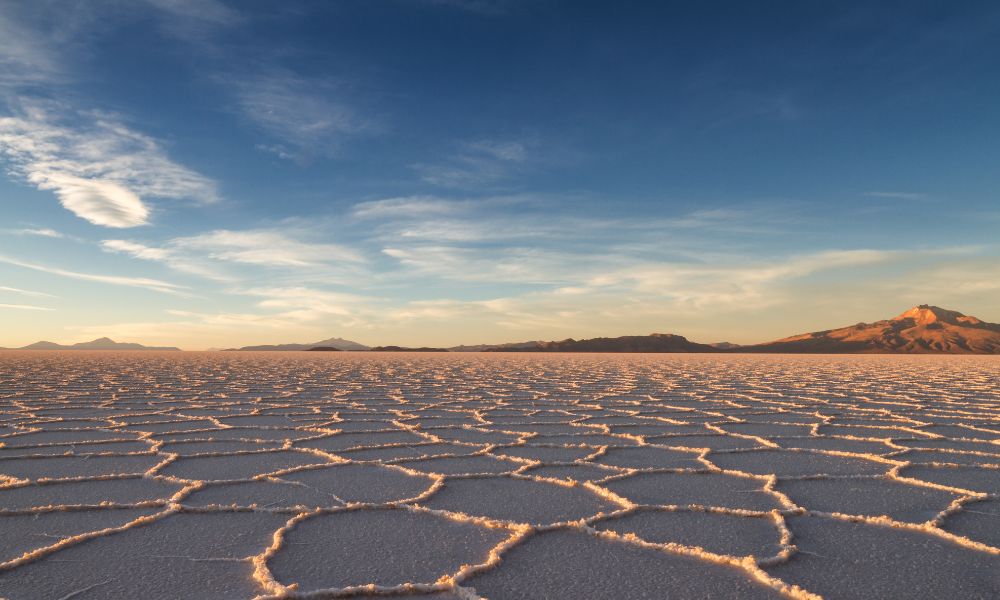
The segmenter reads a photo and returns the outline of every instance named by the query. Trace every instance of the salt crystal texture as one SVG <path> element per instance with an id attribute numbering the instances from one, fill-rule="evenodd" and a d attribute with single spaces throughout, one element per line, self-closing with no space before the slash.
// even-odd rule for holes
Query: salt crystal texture
<path id="1" fill-rule="evenodd" d="M 420 354 L 9 352 L 0 356 L 0 599 L 314 598 L 384 596 L 433 600 L 564 598 L 1000 598 L 1000 361 L 993 357 Z"/>

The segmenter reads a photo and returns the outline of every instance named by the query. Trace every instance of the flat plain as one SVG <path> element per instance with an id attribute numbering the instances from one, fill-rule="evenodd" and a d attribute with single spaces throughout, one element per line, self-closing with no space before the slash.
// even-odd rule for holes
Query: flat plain
<path id="1" fill-rule="evenodd" d="M 391 596 L 410 599 L 649 598 L 995 598 L 1000 596 L 1000 361 L 997 357 L 497 354 L 24 352 L 0 353 L 0 597 L 9 599 L 184 598 L 306 598 Z"/>

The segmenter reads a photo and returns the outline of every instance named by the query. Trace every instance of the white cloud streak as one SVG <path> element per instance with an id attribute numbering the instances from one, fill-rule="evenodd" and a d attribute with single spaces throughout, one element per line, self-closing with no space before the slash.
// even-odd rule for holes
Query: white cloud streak
<path id="1" fill-rule="evenodd" d="M 0 292 L 8 292 L 26 296 L 54 298 L 58 297 L 51 294 L 6 286 L 0 286 Z"/>
<path id="2" fill-rule="evenodd" d="M 258 77 L 235 77 L 224 79 L 226 85 L 235 88 L 237 104 L 241 113 L 273 140 L 279 140 L 279 144 L 258 144 L 258 148 L 276 154 L 280 157 L 307 160 L 315 155 L 328 155 L 335 152 L 342 140 L 350 136 L 377 131 L 378 127 L 373 121 L 358 114 L 343 101 L 335 98 L 342 95 L 337 85 L 323 81 L 309 80 L 287 71 L 274 70 Z"/>
<path id="3" fill-rule="evenodd" d="M 7 264 L 71 279 L 122 286 L 141 288 L 162 293 L 177 295 L 186 295 L 182 286 L 150 278 L 94 274 L 78 272 L 24 261 L 0 255 L 0 263 Z"/>
<path id="4" fill-rule="evenodd" d="M 55 309 L 47 307 L 43 307 L 30 305 L 14 304 L 10 304 L 0 303 L 0 309 L 26 310 L 33 311 L 51 311 Z"/>
<path id="5" fill-rule="evenodd" d="M 64 207 L 79 217 L 97 225 L 115 228 L 127 228 L 147 224 L 152 212 L 142 196 L 209 204 L 218 198 L 214 183 L 205 177 L 171 160 L 157 141 L 129 128 L 110 115 L 69 111 L 60 104 L 27 104 L 17 115 L 0 118 L 0 152 L 7 160 L 9 171 L 42 190 L 52 191 Z M 56 117 L 56 111 L 73 114 L 75 123 L 70 124 Z"/>

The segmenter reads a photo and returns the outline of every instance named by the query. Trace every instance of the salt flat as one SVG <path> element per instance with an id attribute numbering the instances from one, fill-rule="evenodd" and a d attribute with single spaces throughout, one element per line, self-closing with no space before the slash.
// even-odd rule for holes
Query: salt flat
<path id="1" fill-rule="evenodd" d="M 994 357 L 623 355 L 8 352 L 0 355 L 0 597 L 9 599 L 164 598 L 305 598 L 387 596 L 434 599 L 616 598 L 996 598 L 1000 594 L 1000 360 Z"/>

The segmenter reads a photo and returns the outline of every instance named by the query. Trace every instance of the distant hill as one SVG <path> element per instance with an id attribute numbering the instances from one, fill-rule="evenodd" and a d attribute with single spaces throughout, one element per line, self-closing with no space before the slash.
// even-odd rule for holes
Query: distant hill
<path id="1" fill-rule="evenodd" d="M 540 341 L 529 341 L 524 342 L 497 344 L 462 345 L 449 348 L 451 352 L 469 352 L 498 351 L 505 350 L 509 351 L 530 350 L 540 344 L 545 343 Z"/>
<path id="2" fill-rule="evenodd" d="M 727 342 L 717 342 L 709 344 L 713 347 L 722 350 L 733 350 L 743 347 L 739 344 Z"/>
<path id="3" fill-rule="evenodd" d="M 180 349 L 176 347 L 150 347 L 135 343 L 122 343 L 116 342 L 107 337 L 103 337 L 91 341 L 69 345 L 63 345 L 46 341 L 37 342 L 21 348 L 23 350 L 140 350 L 163 351 L 179 351 Z"/>
<path id="4" fill-rule="evenodd" d="M 306 351 L 315 348 L 333 348 L 344 351 L 359 351 L 368 350 L 369 347 L 354 341 L 338 338 L 330 338 L 322 341 L 309 344 L 296 344 L 260 345 L 229 349 L 231 351 Z"/>
<path id="5" fill-rule="evenodd" d="M 370 351 L 385 352 L 449 352 L 450 350 L 446 348 L 422 347 L 418 347 L 414 348 L 391 345 L 392 346 L 379 346 L 371 348 Z"/>
<path id="6" fill-rule="evenodd" d="M 510 344 L 488 347 L 481 350 L 488 352 L 561 352 L 658 353 L 711 352 L 720 352 L 720 350 L 710 345 L 691 342 L 681 335 L 656 333 L 645 336 L 626 336 L 611 338 L 597 338 L 580 340 L 568 339 L 560 341 L 540 342 L 528 342 L 520 344 Z"/>
<path id="7" fill-rule="evenodd" d="M 797 335 L 772 342 L 738 348 L 740 352 L 814 353 L 896 353 L 919 354 L 1000 354 L 1000 324 L 986 323 L 975 317 L 929 305 L 919 305 L 893 318 L 872 323 L 860 323 L 847 327 Z"/>

